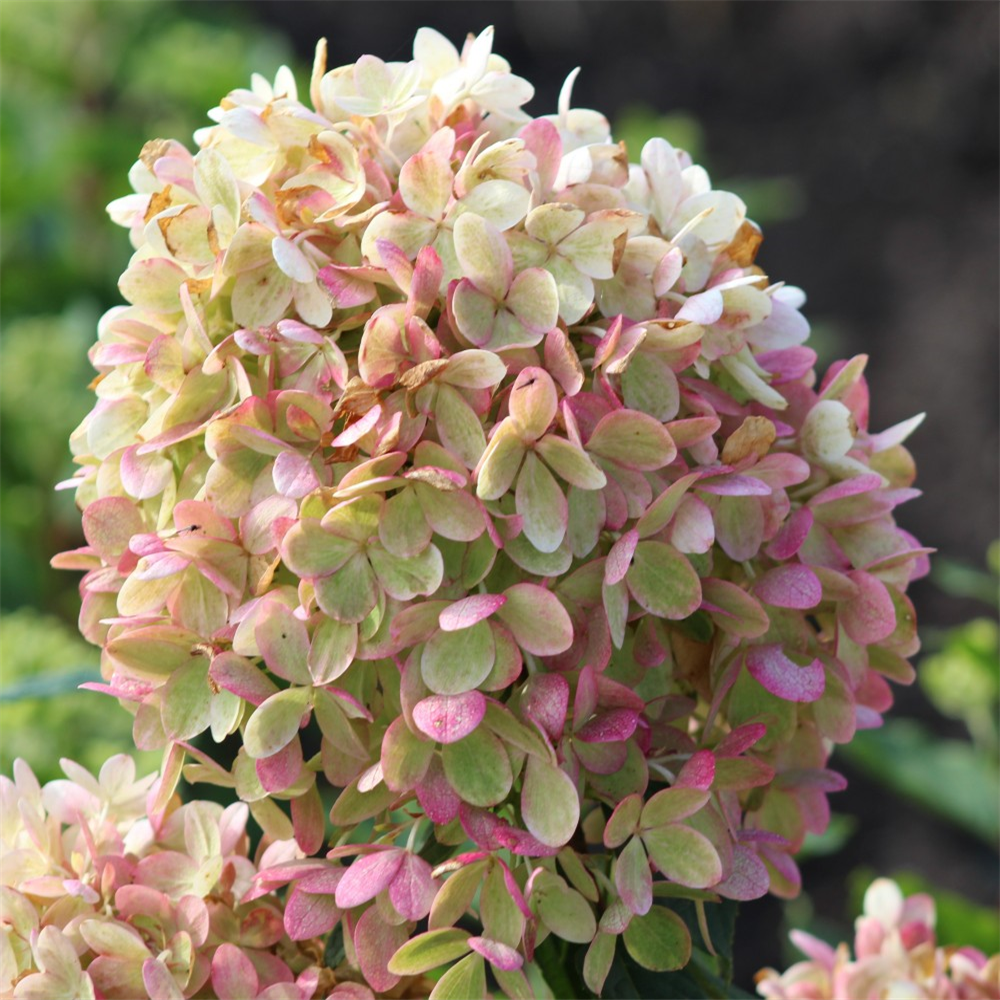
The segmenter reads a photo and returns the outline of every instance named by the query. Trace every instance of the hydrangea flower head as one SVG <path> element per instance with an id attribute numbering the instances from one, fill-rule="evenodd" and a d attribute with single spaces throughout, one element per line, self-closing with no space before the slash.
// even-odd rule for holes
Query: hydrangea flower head
<path id="1" fill-rule="evenodd" d="M 0 996 L 16 1000 L 174 998 L 201 996 L 209 978 L 219 1000 L 256 995 L 311 998 L 319 981 L 319 970 L 305 943 L 293 943 L 284 932 L 281 901 L 266 893 L 244 902 L 258 867 L 248 855 L 247 805 L 239 802 L 226 807 L 202 800 L 181 804 L 175 795 L 147 816 L 147 807 L 159 803 L 163 779 L 155 774 L 136 781 L 132 759 L 121 754 L 108 760 L 97 778 L 72 761 L 61 761 L 66 777 L 40 786 L 24 761 L 15 762 L 13 780 L 0 775 L 0 852 L 3 860 L 0 899 Z M 230 949 L 253 971 L 254 992 L 225 990 L 225 970 L 231 963 Z M 257 861 L 268 867 L 277 859 L 302 855 L 293 840 L 261 843 Z"/>
<path id="2" fill-rule="evenodd" d="M 705 171 L 661 138 L 626 150 L 599 112 L 571 107 L 572 73 L 553 114 L 532 118 L 523 109 L 533 90 L 493 51 L 490 28 L 456 48 L 432 29 L 419 31 L 409 63 L 369 57 L 330 70 L 320 43 L 306 105 L 287 71 L 223 98 L 192 152 L 173 140 L 147 142 L 130 176 L 135 192 L 109 207 L 136 249 L 119 285 L 127 303 L 104 316 L 93 352 L 98 403 L 72 438 L 87 546 L 57 561 L 83 571 L 81 631 L 103 650 L 101 689 L 134 713 L 136 745 L 165 753 L 158 809 L 181 776 L 229 788 L 271 836 L 294 839 L 301 859 L 259 871 L 254 892 L 288 887 L 284 929 L 297 941 L 341 928 L 346 954 L 337 975 L 382 994 L 445 964 L 434 995 L 483 996 L 487 963 L 508 996 L 528 995 L 534 949 L 548 934 L 587 946 L 586 983 L 599 992 L 620 937 L 634 959 L 653 968 L 680 968 L 692 951 L 687 927 L 657 896 L 750 898 L 798 891 L 794 851 L 828 823 L 827 795 L 843 783 L 826 765 L 833 745 L 878 722 L 892 701 L 887 679 L 908 682 L 917 641 L 907 584 L 926 570 L 926 551 L 893 521 L 894 508 L 915 496 L 913 463 L 902 443 L 920 420 L 870 431 L 863 355 L 816 375 L 801 292 L 773 279 L 754 261 L 762 238 L 738 196 L 713 189 Z M 231 767 L 205 750 L 236 733 L 242 746 Z M 456 926 L 473 903 L 481 934 Z M 223 954 L 224 975 L 252 979 Z"/>
<path id="3" fill-rule="evenodd" d="M 863 914 L 855 920 L 854 957 L 845 942 L 835 948 L 805 932 L 793 930 L 790 935 L 794 945 L 808 957 L 779 975 L 774 969 L 764 969 L 757 975 L 757 988 L 761 996 L 775 1000 L 863 1000 L 873 997 L 906 1000 L 970 1000 L 1000 996 L 1000 954 L 989 958 L 973 947 L 938 947 L 935 932 L 936 911 L 933 899 L 922 892 L 905 898 L 896 882 L 882 877 L 871 884 L 864 897 Z"/>

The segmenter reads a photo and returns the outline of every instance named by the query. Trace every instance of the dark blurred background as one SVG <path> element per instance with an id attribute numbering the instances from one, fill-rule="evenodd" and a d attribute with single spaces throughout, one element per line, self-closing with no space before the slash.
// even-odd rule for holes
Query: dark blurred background
<path id="1" fill-rule="evenodd" d="M 903 872 L 908 889 L 928 884 L 938 893 L 943 935 L 997 949 L 997 552 L 986 553 L 998 533 L 998 38 L 1000 7 L 979 2 L 547 2 L 214 2 L 5 0 L 0 7 L 0 143 L 2 364 L 0 494 L 3 771 L 18 753 L 46 771 L 64 751 L 93 762 L 129 743 L 127 720 L 115 731 L 96 696 L 64 693 L 97 663 L 95 652 L 75 638 L 76 580 L 46 568 L 52 553 L 81 543 L 70 495 L 52 493 L 51 485 L 72 472 L 65 439 L 90 407 L 86 353 L 100 312 L 119 301 L 115 283 L 130 254 L 126 234 L 106 220 L 104 204 L 127 191 L 126 171 L 146 138 L 169 135 L 187 141 L 223 93 L 289 61 L 305 94 L 314 43 L 327 36 L 330 68 L 367 53 L 406 61 L 417 27 L 430 24 L 459 44 L 466 33 L 496 25 L 495 49 L 537 87 L 530 113 L 552 112 L 565 74 L 580 64 L 573 104 L 604 111 L 635 159 L 645 138 L 662 133 L 708 168 L 716 185 L 740 192 L 767 237 L 758 260 L 771 277 L 804 287 L 821 363 L 868 352 L 874 430 L 926 410 L 928 420 L 910 441 L 925 496 L 899 511 L 902 524 L 938 551 L 932 576 L 912 589 L 927 651 L 923 683 L 898 692 L 897 709 L 883 730 L 865 734 L 833 760 L 850 778 L 829 834 L 808 844 L 803 898 L 786 906 L 770 899 L 743 907 L 738 927 L 737 976 L 746 987 L 761 964 L 788 962 L 782 939 L 786 924 L 842 936 L 867 876 Z M 74 720 L 56 740 L 57 718 Z"/>

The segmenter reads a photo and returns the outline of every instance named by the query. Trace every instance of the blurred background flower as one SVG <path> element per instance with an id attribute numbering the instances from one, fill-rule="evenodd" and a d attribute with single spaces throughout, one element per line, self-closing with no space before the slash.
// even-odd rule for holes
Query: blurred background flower
<path id="1" fill-rule="evenodd" d="M 996 409 L 998 265 L 997 213 L 998 7 L 985 4 L 650 2 L 631 5 L 560 0 L 429 5 L 408 3 L 220 2 L 6 0 L 0 8 L 0 268 L 0 436 L 0 658 L 0 769 L 25 756 L 43 781 L 57 776 L 60 755 L 92 766 L 131 743 L 129 718 L 75 687 L 97 673 L 97 651 L 76 636 L 76 581 L 48 567 L 52 554 L 82 543 L 70 495 L 51 488 L 73 471 L 66 441 L 92 403 L 86 354 L 100 313 L 120 300 L 116 285 L 131 249 L 103 212 L 107 202 L 127 192 L 126 174 L 145 138 L 156 135 L 187 140 L 222 94 L 288 61 L 303 84 L 317 37 L 330 38 L 329 66 L 353 61 L 363 51 L 397 59 L 425 22 L 458 42 L 466 31 L 495 23 L 498 49 L 538 87 L 531 111 L 553 108 L 565 73 L 581 64 L 573 101 L 609 112 L 616 136 L 636 152 L 651 135 L 664 135 L 708 167 L 717 186 L 738 192 L 768 233 L 759 263 L 805 289 L 820 368 L 836 357 L 871 352 L 868 378 L 878 388 L 873 426 L 888 426 L 922 409 L 929 417 L 912 442 L 926 496 L 905 510 L 903 526 L 940 551 L 931 578 L 913 589 L 925 643 L 919 683 L 901 692 L 885 728 L 863 733 L 834 760 L 850 780 L 828 834 L 807 846 L 804 896 L 788 905 L 769 898 L 744 907 L 737 935 L 737 981 L 747 985 L 760 965 L 788 966 L 778 925 L 803 927 L 833 942 L 844 938 L 872 873 L 894 875 L 907 892 L 932 891 L 937 899 L 940 938 L 996 948 L 997 814 L 997 546 L 982 558 L 997 530 L 998 430 Z"/>

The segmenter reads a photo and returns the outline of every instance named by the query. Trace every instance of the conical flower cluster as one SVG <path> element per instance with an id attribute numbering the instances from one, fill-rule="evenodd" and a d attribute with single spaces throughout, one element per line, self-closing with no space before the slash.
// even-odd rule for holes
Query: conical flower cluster
<path id="1" fill-rule="evenodd" d="M 284 925 L 293 940 L 342 930 L 347 974 L 382 995 L 408 977 L 449 965 L 433 996 L 483 996 L 487 971 L 509 997 L 530 996 L 534 949 L 548 934 L 589 946 L 584 976 L 599 991 L 620 935 L 633 958 L 653 969 L 681 967 L 691 952 L 689 932 L 664 897 L 743 899 L 798 891 L 794 851 L 829 821 L 826 795 L 844 784 L 826 765 L 833 745 L 878 722 L 892 701 L 887 679 L 908 683 L 917 640 L 907 584 L 926 570 L 926 551 L 892 519 L 895 506 L 913 497 L 914 464 L 902 443 L 919 420 L 870 432 L 863 356 L 816 375 L 801 292 L 769 277 L 754 261 L 762 237 L 737 195 L 712 189 L 707 172 L 661 138 L 633 151 L 614 141 L 601 113 L 571 107 L 572 74 L 553 114 L 532 118 L 522 110 L 533 88 L 493 52 L 489 28 L 458 50 L 434 30 L 419 31 L 409 63 L 368 57 L 328 72 L 320 43 L 306 105 L 288 71 L 224 97 L 192 153 L 175 140 L 147 142 L 130 176 L 135 192 L 109 206 L 136 249 L 119 285 L 127 303 L 104 316 L 93 352 L 98 403 L 72 438 L 87 547 L 59 558 L 58 565 L 83 570 L 81 631 L 103 649 L 104 689 L 134 713 L 136 745 L 164 751 L 164 776 L 223 786 L 269 830 L 290 823 L 299 857 L 256 876 L 262 890 L 290 885 Z M 236 733 L 242 747 L 230 768 L 210 748 Z"/>

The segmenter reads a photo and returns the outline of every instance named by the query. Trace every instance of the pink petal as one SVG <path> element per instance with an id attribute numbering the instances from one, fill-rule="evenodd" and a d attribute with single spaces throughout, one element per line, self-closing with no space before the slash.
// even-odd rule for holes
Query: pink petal
<path id="1" fill-rule="evenodd" d="M 255 769 L 262 786 L 268 792 L 280 792 L 290 787 L 297 780 L 302 769 L 303 761 L 301 741 L 297 738 L 291 740 L 286 746 L 270 757 L 260 758 L 255 761 Z"/>
<path id="2" fill-rule="evenodd" d="M 698 490 L 719 496 L 769 496 L 772 491 L 771 487 L 761 480 L 753 477 L 737 474 L 732 474 L 699 481 L 694 487 Z"/>
<path id="3" fill-rule="evenodd" d="M 502 971 L 512 971 L 520 968 L 523 964 L 523 956 L 515 949 L 501 942 L 483 937 L 470 937 L 466 942 L 472 949 L 484 957 L 494 966 Z"/>
<path id="4" fill-rule="evenodd" d="M 390 884 L 401 866 L 405 852 L 400 849 L 389 849 L 356 860 L 347 870 L 336 889 L 336 903 L 342 909 L 349 909 L 373 898 Z"/>
<path id="5" fill-rule="evenodd" d="M 739 727 L 728 734 L 715 748 L 715 756 L 736 756 L 755 744 L 766 735 L 767 727 L 762 723 L 751 723 Z"/>
<path id="6" fill-rule="evenodd" d="M 477 728 L 486 713 L 486 700 L 481 692 L 475 690 L 456 695 L 436 695 L 424 699 L 413 708 L 413 720 L 417 727 L 427 736 L 441 743 L 454 743 L 468 735 Z"/>
<path id="7" fill-rule="evenodd" d="M 255 997 L 259 989 L 259 979 L 253 965 L 240 948 L 230 943 L 222 943 L 216 950 L 212 959 L 211 972 L 212 987 L 219 1000 L 244 1000 Z"/>
<path id="8" fill-rule="evenodd" d="M 184 996 L 167 967 L 161 960 L 149 958 L 143 962 L 142 971 L 143 982 L 150 1000 L 183 1000 Z"/>
<path id="9" fill-rule="evenodd" d="M 258 668 L 252 665 L 250 661 L 232 652 L 224 652 L 214 658 L 209 669 L 209 677 L 220 687 L 233 693 L 257 707 L 278 690 L 272 681 Z"/>
<path id="10" fill-rule="evenodd" d="M 895 606 L 885 585 L 871 574 L 859 571 L 847 574 L 859 590 L 855 596 L 840 606 L 839 620 L 850 638 L 861 645 L 874 644 L 891 635 L 896 626 Z"/>
<path id="11" fill-rule="evenodd" d="M 708 790 L 713 782 L 715 774 L 715 760 L 713 752 L 708 750 L 703 750 L 695 753 L 685 764 L 679 773 L 675 783 L 675 787 L 684 787 L 702 790 Z"/>
<path id="12" fill-rule="evenodd" d="M 341 918 L 341 910 L 337 905 L 334 897 L 328 894 L 315 894 L 304 891 L 298 884 L 289 895 L 284 914 L 284 926 L 291 940 L 304 940 L 324 934 L 331 930 Z"/>
<path id="13" fill-rule="evenodd" d="M 432 877 L 430 865 L 421 858 L 407 851 L 398 872 L 389 887 L 389 900 L 396 911 L 407 920 L 420 920 L 428 914 L 439 886 Z"/>
<path id="14" fill-rule="evenodd" d="M 354 931 L 354 945 L 360 967 L 366 981 L 377 993 L 383 993 L 393 988 L 399 981 L 400 977 L 387 971 L 389 960 L 408 938 L 408 931 L 405 925 L 390 926 L 382 918 L 376 906 L 366 910 L 359 919 Z"/>
<path id="15" fill-rule="evenodd" d="M 604 582 L 609 585 L 613 585 L 623 580 L 632 560 L 639 538 L 638 530 L 633 529 L 620 537 L 615 543 L 608 554 L 605 565 L 605 575 Z"/>
<path id="16" fill-rule="evenodd" d="M 821 491 L 810 499 L 809 504 L 813 508 L 827 503 L 879 489 L 882 485 L 882 478 L 877 474 L 866 474 L 841 481 Z"/>
<path id="17" fill-rule="evenodd" d="M 784 524 L 767 548 L 767 555 L 776 560 L 783 561 L 791 558 L 798 552 L 808 535 L 813 523 L 813 514 L 808 508 L 802 507 L 795 511 Z"/>
<path id="18" fill-rule="evenodd" d="M 376 405 L 357 421 L 349 426 L 330 442 L 331 447 L 339 448 L 354 444 L 374 428 L 381 416 L 382 409 L 380 405 Z"/>
<path id="19" fill-rule="evenodd" d="M 723 881 L 714 886 L 712 890 L 727 898 L 743 901 L 760 898 L 766 894 L 770 885 L 770 879 L 766 867 L 754 851 L 741 844 L 736 844 L 733 849 L 733 865 L 731 874 Z"/>
<path id="20" fill-rule="evenodd" d="M 794 929 L 789 932 L 789 936 L 793 944 L 806 956 L 826 969 L 832 971 L 836 960 L 836 952 L 829 944 L 801 930 Z"/>
<path id="21" fill-rule="evenodd" d="M 309 459 L 295 450 L 284 451 L 276 457 L 272 472 L 273 481 L 279 494 L 294 499 L 298 499 L 305 496 L 320 485 L 315 471 Z"/>
<path id="22" fill-rule="evenodd" d="M 476 594 L 454 602 L 442 610 L 439 616 L 439 624 L 441 629 L 445 631 L 455 631 L 467 628 L 488 617 L 504 605 L 507 599 L 503 594 Z"/>
<path id="23" fill-rule="evenodd" d="M 822 600 L 822 586 L 816 574 L 806 566 L 794 564 L 774 568 L 766 573 L 756 581 L 753 588 L 756 596 L 766 603 L 774 606 L 795 609 L 807 609 L 815 607 Z"/>
<path id="24" fill-rule="evenodd" d="M 423 778 L 416 786 L 417 799 L 427 816 L 432 822 L 443 825 L 451 822 L 458 814 L 460 800 L 447 780 L 439 757 L 434 756 Z"/>
<path id="25" fill-rule="evenodd" d="M 587 743 L 602 743 L 623 741 L 629 738 L 635 730 L 638 722 L 638 714 L 630 709 L 617 709 L 600 715 L 588 721 L 576 734 L 577 738 Z"/>
<path id="26" fill-rule="evenodd" d="M 779 697 L 793 702 L 812 702 L 821 697 L 825 688 L 825 675 L 821 662 L 817 659 L 807 666 L 800 667 L 787 657 L 780 644 L 752 646 L 747 652 L 746 659 L 749 672 L 765 689 Z"/>
<path id="27" fill-rule="evenodd" d="M 544 730 L 551 739 L 558 740 L 562 734 L 565 726 L 568 708 L 569 684 L 563 676 L 553 673 L 532 675 L 525 686 L 521 699 L 520 708 L 523 715 L 532 720 Z"/>

